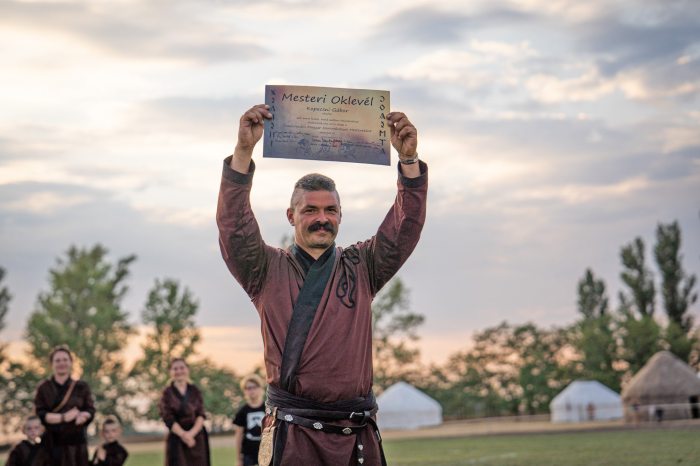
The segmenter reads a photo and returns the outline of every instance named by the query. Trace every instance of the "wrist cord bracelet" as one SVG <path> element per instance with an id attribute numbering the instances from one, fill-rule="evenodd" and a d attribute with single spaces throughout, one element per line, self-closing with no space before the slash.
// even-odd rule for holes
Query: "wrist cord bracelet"
<path id="1" fill-rule="evenodd" d="M 417 163 L 418 161 L 418 153 L 416 153 L 413 158 L 409 159 L 401 159 L 401 157 L 399 157 L 399 161 L 400 163 L 408 165 Z"/>

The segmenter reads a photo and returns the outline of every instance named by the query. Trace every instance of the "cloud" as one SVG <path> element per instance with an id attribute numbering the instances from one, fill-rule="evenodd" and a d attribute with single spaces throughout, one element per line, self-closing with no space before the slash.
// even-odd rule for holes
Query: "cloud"
<path id="1" fill-rule="evenodd" d="M 0 3 L 0 18 L 14 29 L 21 28 L 25 31 L 40 30 L 44 37 L 50 34 L 78 39 L 85 45 L 96 47 L 128 59 L 156 59 L 185 60 L 196 63 L 213 63 L 233 61 L 246 61 L 268 56 L 272 53 L 254 41 L 232 32 L 230 28 L 216 19 L 216 11 L 222 8 L 212 8 L 207 15 L 195 14 L 183 4 L 172 4 L 124 3 L 117 7 L 113 4 L 97 4 L 93 2 L 82 2 L 68 3 L 7 1 Z"/>
<path id="2" fill-rule="evenodd" d="M 424 45 L 453 44 L 468 36 L 476 30 L 491 26 L 522 22 L 532 17 L 528 14 L 511 8 L 492 8 L 473 13 L 464 13 L 462 8 L 438 8 L 430 6 L 419 6 L 405 9 L 386 18 L 378 25 L 372 36 L 372 40 L 381 40 L 386 39 L 395 43 L 409 42 L 415 44 Z"/>

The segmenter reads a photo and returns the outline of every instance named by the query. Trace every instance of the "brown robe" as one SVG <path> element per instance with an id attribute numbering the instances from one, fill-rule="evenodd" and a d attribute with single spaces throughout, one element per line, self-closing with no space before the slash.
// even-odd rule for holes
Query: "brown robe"
<path id="1" fill-rule="evenodd" d="M 102 446 L 106 454 L 104 460 L 99 460 L 97 456 L 97 452 L 96 450 L 91 461 L 91 465 L 98 466 L 122 466 L 128 457 L 128 453 L 124 447 L 117 441 L 102 444 Z"/>
<path id="2" fill-rule="evenodd" d="M 182 395 L 172 383 L 163 392 L 159 405 L 160 414 L 169 431 L 166 441 L 166 451 L 165 466 L 210 466 L 210 454 L 208 436 L 204 427 L 195 438 L 196 444 L 193 448 L 189 448 L 178 436 L 171 431 L 173 425 L 177 423 L 185 430 L 191 429 L 198 417 L 205 418 L 205 414 L 202 394 L 198 388 L 191 384 L 187 385 L 186 395 Z"/>
<path id="3" fill-rule="evenodd" d="M 9 455 L 5 466 L 44 466 L 46 461 L 41 444 L 33 444 L 27 440 L 23 440 L 13 448 Z"/>
<path id="4" fill-rule="evenodd" d="M 416 246 L 425 220 L 427 189 L 427 166 L 421 161 L 421 176 L 412 179 L 399 175 L 397 197 L 374 237 L 346 248 L 337 248 L 332 272 L 311 326 L 298 369 L 294 393 L 305 398 L 326 403 L 368 395 L 372 386 L 372 320 L 371 303 L 376 294 L 400 268 Z M 250 297 L 260 316 L 268 383 L 279 387 L 280 371 L 285 340 L 294 305 L 305 278 L 304 269 L 292 252 L 267 245 L 262 238 L 250 204 L 250 194 L 255 166 L 252 160 L 248 175 L 231 170 L 228 157 L 224 162 L 217 212 L 220 245 L 223 257 L 230 271 Z M 355 436 L 343 436 L 310 430 L 290 423 L 282 465 L 356 465 Z M 364 465 L 381 465 L 378 440 L 370 428 L 361 433 L 360 441 L 364 446 Z M 274 421 L 268 416 L 262 425 L 267 426 Z"/>
<path id="5" fill-rule="evenodd" d="M 53 412 L 63 399 L 71 382 L 70 377 L 63 385 L 59 385 L 52 376 L 39 385 L 35 397 L 35 407 L 36 413 L 44 425 L 45 431 L 42 442 L 47 450 L 48 462 L 51 466 L 88 466 L 89 462 L 88 453 L 86 427 L 94 418 L 95 410 L 92 396 L 89 386 L 83 381 L 77 381 L 71 395 L 59 413 L 65 413 L 73 408 L 90 413 L 91 417 L 85 424 L 78 426 L 73 422 L 66 422 L 58 424 L 47 424 L 46 415 Z"/>

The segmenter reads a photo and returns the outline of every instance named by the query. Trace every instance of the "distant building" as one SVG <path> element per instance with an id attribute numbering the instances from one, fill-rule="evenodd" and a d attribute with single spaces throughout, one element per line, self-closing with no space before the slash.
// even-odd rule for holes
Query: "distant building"
<path id="1" fill-rule="evenodd" d="M 668 351 L 662 351 L 655 354 L 647 363 L 631 380 L 622 392 L 622 398 L 625 409 L 625 419 L 629 422 L 638 421 L 700 418 L 700 380 L 692 368 Z"/>
<path id="2" fill-rule="evenodd" d="M 620 395 L 598 381 L 591 381 L 580 380 L 572 382 L 550 402 L 551 422 L 555 423 L 566 422 L 581 422 L 623 419 L 623 407 Z"/>
<path id="3" fill-rule="evenodd" d="M 404 382 L 398 382 L 385 390 L 377 399 L 378 406 L 377 421 L 380 429 L 394 429 L 407 430 L 430 426 L 442 425 L 442 407 L 437 401 L 411 385 Z"/>

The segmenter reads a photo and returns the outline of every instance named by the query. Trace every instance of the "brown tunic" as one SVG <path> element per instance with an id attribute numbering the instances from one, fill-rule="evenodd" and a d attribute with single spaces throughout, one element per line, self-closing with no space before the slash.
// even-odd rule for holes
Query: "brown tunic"
<path id="1" fill-rule="evenodd" d="M 91 417 L 87 423 L 78 426 L 73 422 L 67 422 L 56 424 L 47 424 L 46 415 L 53 412 L 63 399 L 71 382 L 70 378 L 62 385 L 58 384 L 53 377 L 44 381 L 38 386 L 35 398 L 35 410 L 45 427 L 45 432 L 42 443 L 45 444 L 50 466 L 85 466 L 89 465 L 86 430 L 87 426 L 94 418 L 95 410 L 92 396 L 89 386 L 83 381 L 77 381 L 71 395 L 59 413 L 64 413 L 69 411 L 73 408 L 90 413 Z"/>
<path id="2" fill-rule="evenodd" d="M 13 448 L 9 455 L 5 466 L 42 466 L 46 464 L 45 461 L 44 452 L 41 444 L 33 444 L 27 440 L 23 440 Z"/>
<path id="3" fill-rule="evenodd" d="M 114 441 L 101 445 L 105 451 L 105 459 L 103 460 L 98 459 L 97 455 L 97 451 L 95 451 L 91 464 L 95 466 L 122 466 L 128 457 L 128 453 L 124 447 L 116 441 Z"/>
<path id="4" fill-rule="evenodd" d="M 375 295 L 408 258 L 418 241 L 425 220 L 427 189 L 427 166 L 421 161 L 421 177 L 410 179 L 399 174 L 397 197 L 374 237 L 346 248 L 337 247 L 334 267 L 311 326 L 298 369 L 294 392 L 302 397 L 326 403 L 368 395 L 372 385 L 372 319 L 371 304 Z M 255 165 L 251 162 L 249 174 L 242 174 L 230 169 L 228 157 L 224 162 L 217 212 L 220 248 L 228 268 L 250 297 L 260 316 L 267 376 L 270 384 L 279 386 L 280 370 L 285 340 L 294 305 L 305 278 L 304 269 L 291 251 L 271 247 L 263 241 L 250 204 L 250 193 Z M 355 465 L 355 438 L 314 431 L 290 424 L 282 463 L 286 465 Z M 366 428 L 361 435 L 366 465 L 380 464 L 378 438 Z M 268 416 L 263 425 L 272 423 Z"/>
<path id="5" fill-rule="evenodd" d="M 187 385 L 186 395 L 182 395 L 172 383 L 163 392 L 159 405 L 160 414 L 169 431 L 166 441 L 166 451 L 165 466 L 210 466 L 210 455 L 208 437 L 205 427 L 195 436 L 196 445 L 190 448 L 175 434 L 171 430 L 173 425 L 177 423 L 185 430 L 192 429 L 198 417 L 205 418 L 205 414 L 202 394 L 198 388 L 191 384 Z"/>

